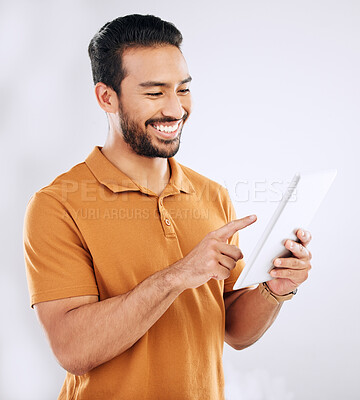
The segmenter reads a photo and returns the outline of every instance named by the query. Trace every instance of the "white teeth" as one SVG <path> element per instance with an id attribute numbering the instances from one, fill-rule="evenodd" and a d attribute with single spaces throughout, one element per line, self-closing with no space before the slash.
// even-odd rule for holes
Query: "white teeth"
<path id="1" fill-rule="evenodd" d="M 175 132 L 178 128 L 180 122 L 179 122 L 172 126 L 167 126 L 159 125 L 161 126 L 155 125 L 154 126 L 155 128 L 160 131 L 168 133 Z"/>

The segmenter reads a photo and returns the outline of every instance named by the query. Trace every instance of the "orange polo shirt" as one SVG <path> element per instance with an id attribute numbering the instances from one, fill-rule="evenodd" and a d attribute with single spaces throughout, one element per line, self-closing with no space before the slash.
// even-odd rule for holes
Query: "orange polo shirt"
<path id="1" fill-rule="evenodd" d="M 134 182 L 110 162 L 101 152 L 101 147 L 95 147 L 86 160 L 58 177 L 49 185 L 36 192 L 29 202 L 26 212 L 24 231 L 25 256 L 31 305 L 45 301 L 84 295 L 98 295 L 99 301 L 128 292 L 147 277 L 167 267 L 187 255 L 207 234 L 235 218 L 235 212 L 226 189 L 217 183 L 176 162 L 174 158 L 168 159 L 171 172 L 169 183 L 159 196 Z M 244 265 L 241 259 L 226 281 L 211 280 L 197 289 L 189 289 L 183 292 L 156 323 L 127 351 L 81 376 L 67 374 L 59 399 L 97 400 L 104 399 L 146 400 L 171 400 L 224 399 L 224 381 L 222 363 L 225 323 L 223 292 L 231 290 Z M 238 235 L 234 234 L 229 243 L 238 244 Z"/>

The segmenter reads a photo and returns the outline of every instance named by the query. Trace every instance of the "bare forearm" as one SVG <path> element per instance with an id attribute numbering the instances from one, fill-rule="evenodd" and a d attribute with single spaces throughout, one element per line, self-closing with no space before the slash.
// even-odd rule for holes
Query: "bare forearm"
<path id="1" fill-rule="evenodd" d="M 240 350 L 249 346 L 258 340 L 272 324 L 279 312 L 282 304 L 274 304 L 265 299 L 258 289 L 253 289 L 241 290 L 232 294 L 233 297 L 226 300 L 230 302 L 226 312 L 226 324 L 225 341 L 233 347 Z"/>
<path id="2" fill-rule="evenodd" d="M 232 270 L 242 255 L 240 250 L 235 246 L 225 243 L 237 231 L 254 222 L 255 218 L 247 217 L 242 219 L 235 220 L 208 234 L 184 257 L 165 269 L 154 274 L 126 294 L 98 302 L 97 296 L 81 296 L 42 302 L 35 306 L 39 319 L 43 326 L 53 350 L 61 365 L 68 371 L 78 375 L 83 374 L 121 354 L 128 349 L 149 330 L 183 291 L 190 288 L 195 289 L 212 279 L 222 280 L 228 278 Z"/>
<path id="3" fill-rule="evenodd" d="M 63 358 L 62 363 L 65 368 L 78 375 L 85 373 L 93 368 L 106 362 L 125 351 L 129 348 L 150 329 L 153 324 L 161 317 L 181 292 L 174 269 L 168 268 L 149 277 L 128 293 L 99 302 L 84 305 L 68 312 L 56 328 L 58 332 L 56 336 L 59 341 L 57 345 Z"/>

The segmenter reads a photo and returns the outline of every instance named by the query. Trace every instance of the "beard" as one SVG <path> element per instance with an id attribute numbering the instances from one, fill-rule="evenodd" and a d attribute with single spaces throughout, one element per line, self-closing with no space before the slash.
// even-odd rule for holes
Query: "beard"
<path id="1" fill-rule="evenodd" d="M 176 119 L 170 117 L 154 120 L 155 119 L 150 119 L 145 122 L 145 129 L 143 129 L 123 111 L 122 107 L 120 105 L 119 110 L 120 126 L 122 130 L 124 140 L 132 149 L 136 154 L 150 158 L 169 158 L 174 156 L 178 152 L 180 145 L 180 140 L 183 127 L 185 121 L 189 115 L 186 111 L 182 119 L 183 120 L 181 128 L 177 136 L 172 139 L 167 139 L 155 138 L 158 142 L 163 144 L 163 146 L 158 146 L 152 142 L 152 136 L 146 132 L 146 127 L 150 124 L 175 121 Z"/>

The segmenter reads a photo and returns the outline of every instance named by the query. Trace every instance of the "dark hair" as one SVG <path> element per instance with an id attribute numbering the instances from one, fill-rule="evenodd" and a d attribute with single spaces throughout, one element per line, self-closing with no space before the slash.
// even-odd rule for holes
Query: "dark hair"
<path id="1" fill-rule="evenodd" d="M 105 24 L 95 35 L 90 42 L 88 49 L 92 70 L 94 84 L 102 82 L 113 89 L 119 97 L 120 93 L 120 85 L 126 74 L 122 64 L 122 55 L 125 49 L 132 47 L 143 47 L 167 45 L 173 45 L 180 49 L 182 41 L 182 36 L 179 30 L 172 24 L 152 15 L 144 15 L 134 14 L 117 18 L 112 21 Z"/>

